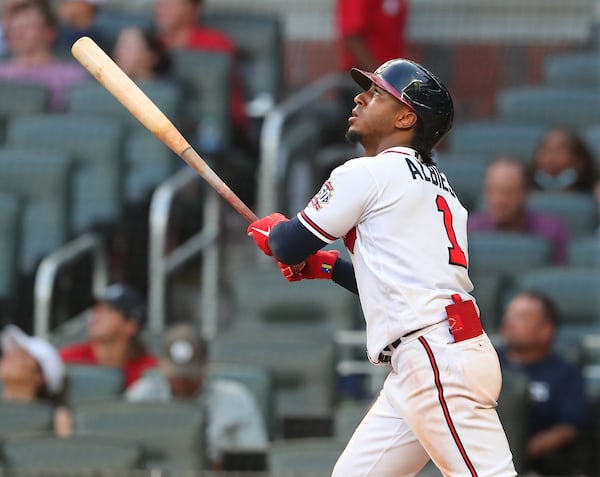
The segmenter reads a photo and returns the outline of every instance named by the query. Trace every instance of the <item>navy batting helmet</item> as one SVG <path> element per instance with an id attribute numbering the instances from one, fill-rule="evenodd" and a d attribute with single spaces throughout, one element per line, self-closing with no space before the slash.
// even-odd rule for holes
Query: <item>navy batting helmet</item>
<path id="1" fill-rule="evenodd" d="M 425 150 L 421 152 L 429 153 L 441 140 L 452 127 L 454 113 L 453 102 L 449 92 L 446 88 L 433 74 L 423 67 L 411 61 L 403 59 L 395 59 L 387 62 L 382 65 L 373 73 L 354 68 L 351 71 L 352 77 L 356 83 L 366 91 L 374 84 L 387 92 L 403 103 L 416 113 L 421 125 L 419 144 Z"/>

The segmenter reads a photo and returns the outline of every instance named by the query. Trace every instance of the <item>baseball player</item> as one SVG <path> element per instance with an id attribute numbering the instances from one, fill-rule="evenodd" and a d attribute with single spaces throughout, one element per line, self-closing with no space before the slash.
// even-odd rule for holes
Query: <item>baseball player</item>
<path id="1" fill-rule="evenodd" d="M 431 160 L 432 150 L 451 128 L 453 119 L 453 103 L 448 90 L 433 74 L 414 62 L 398 59 L 383 64 L 373 73 L 352 68 L 352 78 L 365 90 L 355 97 L 355 106 L 348 121 L 347 140 L 361 142 L 367 155 L 346 162 L 336 169 L 303 211 L 290 220 L 277 212 L 252 223 L 247 230 L 263 253 L 274 256 L 287 280 L 330 279 L 359 295 L 366 322 L 368 357 L 375 364 L 389 363 L 391 368 L 379 396 L 355 432 L 333 470 L 333 477 L 414 477 L 430 458 L 445 476 L 507 477 L 516 475 L 509 446 L 495 408 L 501 385 L 501 375 L 497 354 L 482 329 L 467 270 L 467 214 L 447 180 Z M 320 249 L 341 237 L 351 256 L 351 262 L 340 259 L 337 252 Z"/>

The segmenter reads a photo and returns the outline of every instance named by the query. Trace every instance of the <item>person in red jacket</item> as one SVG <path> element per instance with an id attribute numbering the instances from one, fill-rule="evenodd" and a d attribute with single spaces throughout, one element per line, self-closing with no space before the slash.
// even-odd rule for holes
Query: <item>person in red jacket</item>
<path id="1" fill-rule="evenodd" d="M 238 52 L 235 42 L 222 31 L 202 25 L 200 20 L 203 10 L 203 0 L 157 0 L 155 11 L 155 23 L 162 43 L 168 49 L 184 49 L 208 51 L 224 53 L 233 56 L 235 69 L 239 68 L 237 61 Z M 235 125 L 239 133 L 246 135 L 248 128 L 248 119 L 246 114 L 244 93 L 241 81 L 237 71 L 234 71 L 234 76 L 232 82 L 230 111 Z"/>
<path id="2" fill-rule="evenodd" d="M 105 294 L 94 307 L 87 328 L 89 340 L 85 342 L 63 347 L 60 351 L 61 357 L 65 363 L 102 365 L 122 368 L 124 375 L 126 388 L 139 379 L 148 368 L 155 368 L 158 364 L 157 358 L 148 352 L 140 337 L 140 333 L 145 321 L 145 303 L 140 293 L 126 284 L 116 283 L 108 286 Z"/>
<path id="3" fill-rule="evenodd" d="M 406 58 L 405 43 L 405 31 L 408 7 L 408 0 L 337 0 L 336 11 L 336 28 L 341 50 L 343 71 L 348 71 L 353 67 L 373 72 L 377 66 L 393 58 Z"/>

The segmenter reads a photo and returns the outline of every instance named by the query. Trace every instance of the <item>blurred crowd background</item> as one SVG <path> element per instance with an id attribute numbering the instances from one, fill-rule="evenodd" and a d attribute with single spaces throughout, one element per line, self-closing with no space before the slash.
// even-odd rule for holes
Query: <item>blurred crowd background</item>
<path id="1" fill-rule="evenodd" d="M 247 223 L 179 158 L 145 129 L 71 57 L 70 47 L 81 35 L 93 38 L 176 125 L 189 142 L 258 216 L 277 211 L 291 216 L 304 207 L 334 167 L 363 152 L 343 140 L 356 89 L 347 72 L 353 65 L 371 71 L 388 59 L 403 56 L 426 66 L 448 86 L 455 103 L 454 127 L 435 153 L 435 159 L 469 213 L 469 268 L 484 328 L 498 348 L 505 380 L 498 409 L 521 475 L 600 475 L 600 1 L 596 0 L 4 0 L 0 5 L 0 316 L 2 323 L 0 370 L 0 475 L 111 476 L 205 475 L 326 476 L 384 380 L 387 369 L 369 365 L 364 352 L 364 323 L 357 297 L 338 287 L 312 281 L 289 284 L 273 262 L 258 255 L 245 234 Z M 429 465 L 420 476 L 441 475 Z"/>

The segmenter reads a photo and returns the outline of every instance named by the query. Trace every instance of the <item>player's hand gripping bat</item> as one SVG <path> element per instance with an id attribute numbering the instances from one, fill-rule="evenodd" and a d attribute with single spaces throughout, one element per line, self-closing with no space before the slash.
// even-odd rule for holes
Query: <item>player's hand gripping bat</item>
<path id="1" fill-rule="evenodd" d="M 79 63 L 85 68 L 138 120 L 159 139 L 191 167 L 240 214 L 249 222 L 257 220 L 256 216 L 229 187 L 208 165 L 192 147 L 172 123 L 148 97 L 90 37 L 81 37 L 72 45 L 72 53 Z"/>

